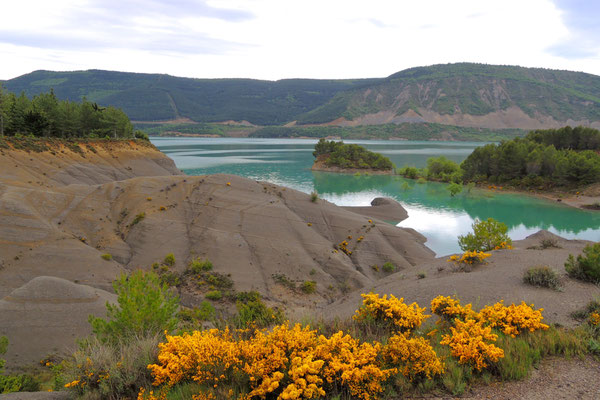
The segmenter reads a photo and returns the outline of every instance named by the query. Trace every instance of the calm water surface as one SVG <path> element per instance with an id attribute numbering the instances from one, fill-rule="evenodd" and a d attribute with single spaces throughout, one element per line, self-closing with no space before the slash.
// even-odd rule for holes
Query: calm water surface
<path id="1" fill-rule="evenodd" d="M 311 171 L 315 140 L 295 139 L 182 138 L 163 138 L 153 137 L 151 142 L 175 161 L 176 165 L 190 175 L 229 173 L 286 186 L 308 193 L 316 189 L 320 197 L 339 205 L 348 206 L 366 206 L 376 196 L 392 197 L 402 203 L 410 217 L 398 225 L 413 228 L 427 237 L 427 245 L 439 255 L 446 255 L 460 251 L 457 242 L 457 237 L 469 232 L 475 218 L 484 219 L 491 217 L 508 224 L 510 237 L 517 241 L 541 229 L 546 229 L 567 238 L 577 238 L 600 241 L 600 213 L 578 210 L 549 201 L 523 195 L 496 193 L 474 189 L 470 194 L 462 193 L 454 197 L 450 196 L 445 184 L 435 183 L 418 184 L 414 181 L 392 176 L 358 176 Z M 360 144 L 369 149 L 386 155 L 398 166 L 410 165 L 418 167 L 425 166 L 427 158 L 441 155 L 458 162 L 463 161 L 481 143 L 457 142 L 379 141 L 346 141 Z"/>

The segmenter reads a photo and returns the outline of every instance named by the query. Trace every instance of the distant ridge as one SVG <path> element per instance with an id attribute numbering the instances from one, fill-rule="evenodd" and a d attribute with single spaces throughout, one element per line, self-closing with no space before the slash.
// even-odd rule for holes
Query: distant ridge
<path id="1" fill-rule="evenodd" d="M 67 72 L 37 71 L 2 83 L 9 90 L 33 95 L 53 88 L 59 98 L 75 100 L 85 97 L 102 105 L 111 105 L 122 108 L 132 120 L 145 122 L 188 119 L 197 122 L 245 121 L 257 125 L 282 125 L 294 122 L 298 125 L 328 125 L 351 126 L 414 123 L 432 123 L 456 126 L 495 129 L 535 129 L 581 124 L 600 128 L 600 77 L 586 73 L 525 67 L 460 63 L 411 68 L 394 74 L 386 78 L 345 80 L 290 79 L 275 81 L 265 81 L 249 79 L 204 79 L 180 78 L 162 74 L 144 74 L 96 70 Z"/>

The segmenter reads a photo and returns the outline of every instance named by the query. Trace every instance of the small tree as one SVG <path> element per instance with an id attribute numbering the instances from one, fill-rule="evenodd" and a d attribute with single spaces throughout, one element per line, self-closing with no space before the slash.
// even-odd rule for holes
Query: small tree
<path id="1" fill-rule="evenodd" d="M 179 298 L 170 291 L 167 285 L 161 283 L 157 274 L 150 272 L 136 271 L 129 276 L 122 274 L 120 278 L 112 284 L 118 296 L 118 305 L 106 303 L 108 321 L 91 315 L 88 320 L 92 326 L 93 332 L 101 341 L 115 343 L 133 337 L 147 336 L 151 334 L 162 334 L 166 330 L 173 330 L 177 323 L 176 315 L 179 305 Z"/>
<path id="2" fill-rule="evenodd" d="M 447 186 L 447 190 L 449 191 L 451 196 L 453 197 L 457 194 L 461 192 L 463 189 L 463 188 L 462 184 L 452 182 Z"/>
<path id="3" fill-rule="evenodd" d="M 504 223 L 497 221 L 492 218 L 489 218 L 485 221 L 481 221 L 477 220 L 472 224 L 473 232 L 466 235 L 458 237 L 459 246 L 464 251 L 489 251 L 498 248 L 508 248 L 512 242 L 507 233 L 508 228 Z"/>

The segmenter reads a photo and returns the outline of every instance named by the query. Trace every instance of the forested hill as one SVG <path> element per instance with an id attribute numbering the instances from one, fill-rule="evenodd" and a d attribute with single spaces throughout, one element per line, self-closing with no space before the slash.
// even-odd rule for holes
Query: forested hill
<path id="1" fill-rule="evenodd" d="M 378 79 L 350 80 L 329 80 L 289 79 L 277 81 L 265 81 L 249 79 L 201 79 L 183 78 L 160 74 L 148 74 L 90 70 L 69 72 L 36 71 L 2 83 L 9 90 L 16 93 L 23 91 L 29 96 L 47 92 L 52 88 L 58 98 L 79 101 L 85 96 L 87 100 L 104 106 L 111 105 L 122 109 L 134 121 L 153 121 L 186 118 L 199 122 L 241 121 L 245 120 L 258 125 L 277 125 L 286 123 L 330 100 L 337 92 L 374 83 Z"/>
<path id="2" fill-rule="evenodd" d="M 510 128 L 533 129 L 579 124 L 600 126 L 600 77 L 585 73 L 521 67 L 460 63 L 408 69 L 397 73 L 366 88 L 358 88 L 340 93 L 327 103 L 299 118 L 299 123 L 321 123 L 335 120 L 340 125 L 353 125 L 416 122 L 430 122 L 450 125 L 493 128 Z"/>
<path id="3" fill-rule="evenodd" d="M 351 126 L 414 123 L 426 122 L 452 126 L 496 129 L 510 128 L 525 129 L 553 128 L 569 124 L 600 127 L 600 77 L 586 73 L 506 66 L 460 63 L 407 69 L 382 79 L 336 80 L 293 79 L 276 81 L 265 81 L 245 79 L 194 79 L 155 74 L 141 74 L 93 70 L 72 72 L 38 71 L 4 82 L 6 89 L 18 93 L 23 91 L 30 96 L 53 89 L 59 99 L 79 100 L 84 97 L 103 106 L 111 105 L 123 109 L 133 121 L 154 121 L 187 118 L 197 122 L 248 121 L 257 125 L 282 125 L 296 120 L 298 124 L 330 124 Z"/>

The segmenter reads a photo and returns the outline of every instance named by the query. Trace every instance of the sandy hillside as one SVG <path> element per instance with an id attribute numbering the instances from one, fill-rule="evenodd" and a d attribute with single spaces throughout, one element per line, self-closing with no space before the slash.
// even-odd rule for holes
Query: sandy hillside
<path id="1" fill-rule="evenodd" d="M 10 299 L 15 290 L 25 287 L 37 277 L 48 276 L 109 291 L 113 280 L 122 272 L 139 268 L 146 269 L 169 253 L 174 253 L 176 260 L 173 272 L 183 272 L 191 260 L 197 257 L 208 258 L 214 265 L 214 272 L 232 278 L 234 291 L 258 290 L 270 304 L 278 304 L 290 311 L 307 310 L 316 305 L 324 306 L 347 291 L 371 285 L 386 274 L 372 270 L 369 266 L 392 261 L 402 270 L 410 270 L 418 263 L 433 260 L 433 253 L 423 245 L 424 237 L 409 229 L 401 229 L 370 216 L 369 208 L 343 209 L 323 200 L 312 202 L 309 195 L 279 186 L 228 175 L 182 176 L 170 159 L 152 147 L 135 142 L 112 144 L 95 143 L 94 151 L 82 144 L 79 151 L 61 145 L 39 153 L 4 148 L 0 153 L 0 296 L 5 307 L 14 306 Z M 14 313 L 0 313 L 0 325 L 10 337 L 21 335 L 20 324 L 29 315 L 42 327 L 44 321 L 27 313 L 19 317 Z M 184 304 L 193 305 L 203 300 L 205 292 L 192 284 L 183 284 L 181 295 Z M 396 202 L 381 200 L 374 215 L 392 214 L 399 220 L 405 218 L 405 211 Z M 316 292 L 308 295 L 281 283 L 282 279 L 298 286 L 306 280 L 316 281 Z M 86 325 L 90 301 L 71 304 L 82 311 L 82 324 Z M 44 356 L 42 349 L 35 348 L 34 358 Z M 112 260 L 103 260 L 102 254 L 111 254 Z"/>
<path id="2" fill-rule="evenodd" d="M 324 309 L 323 316 L 337 316 L 342 318 L 351 316 L 362 301 L 360 294 L 369 291 L 381 294 L 392 294 L 398 297 L 403 297 L 409 303 L 416 302 L 421 306 L 429 307 L 431 299 L 439 295 L 449 296 L 456 295 L 461 299 L 462 304 L 472 303 L 475 310 L 504 299 L 505 304 L 525 302 L 545 309 L 543 315 L 547 321 L 573 327 L 577 322 L 570 317 L 570 313 L 583 307 L 590 301 L 600 296 L 600 287 L 568 278 L 565 273 L 564 264 L 569 254 L 580 254 L 584 246 L 592 242 L 564 239 L 545 231 L 541 231 L 523 240 L 514 242 L 514 249 L 493 251 L 486 264 L 473 267 L 470 272 L 459 272 L 452 262 L 447 261 L 448 257 L 441 257 L 429 262 L 425 262 L 407 272 L 402 271 L 377 282 L 373 285 L 347 295 Z M 561 275 L 562 291 L 557 291 L 544 288 L 536 288 L 522 282 L 524 272 L 533 266 L 549 266 Z M 559 248 L 533 249 L 540 246 L 541 240 L 546 238 L 554 238 Z M 419 274 L 426 275 L 422 279 Z"/>

